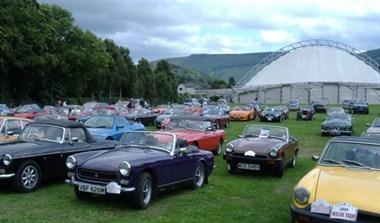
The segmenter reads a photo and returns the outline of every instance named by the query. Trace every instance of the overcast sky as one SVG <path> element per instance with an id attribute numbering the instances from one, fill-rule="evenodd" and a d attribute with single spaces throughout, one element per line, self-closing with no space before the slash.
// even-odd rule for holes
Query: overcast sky
<path id="1" fill-rule="evenodd" d="M 58 5 L 71 11 L 77 25 L 93 32 L 100 37 L 113 39 L 117 44 L 130 48 L 132 58 L 136 61 L 142 57 L 152 60 L 172 57 L 185 56 L 198 53 L 245 53 L 269 51 L 274 51 L 286 45 L 302 40 L 322 38 L 340 41 L 359 49 L 364 50 L 380 48 L 380 1 L 350 0 L 319 0 L 313 1 L 297 0 L 285 1 L 281 0 L 247 1 L 227 1 L 217 0 L 213 1 L 197 0 L 190 1 L 116 0 L 38 0 L 41 2 Z"/>

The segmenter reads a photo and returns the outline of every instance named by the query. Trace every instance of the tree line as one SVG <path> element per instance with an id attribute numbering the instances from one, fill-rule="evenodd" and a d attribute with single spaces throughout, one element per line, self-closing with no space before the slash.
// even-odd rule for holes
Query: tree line
<path id="1" fill-rule="evenodd" d="M 6 103 L 12 105 L 33 102 L 44 104 L 53 104 L 57 99 L 66 100 L 71 103 L 82 103 L 87 100 L 103 100 L 111 101 L 116 98 L 123 97 L 142 97 L 151 102 L 159 103 L 177 100 L 177 79 L 171 68 L 170 64 L 165 61 L 159 61 L 153 70 L 148 61 L 143 58 L 135 65 L 127 48 L 118 45 L 110 39 L 101 39 L 89 31 L 82 29 L 74 24 L 74 20 L 70 12 L 56 5 L 40 4 L 34 0 L 0 0 L 0 103 Z"/>

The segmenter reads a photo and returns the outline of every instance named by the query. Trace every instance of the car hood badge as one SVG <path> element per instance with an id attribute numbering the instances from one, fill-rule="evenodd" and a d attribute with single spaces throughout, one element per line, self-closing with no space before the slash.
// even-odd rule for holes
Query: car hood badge
<path id="1" fill-rule="evenodd" d="M 247 150 L 244 154 L 244 156 L 250 156 L 255 157 L 256 153 L 254 151 L 249 150 L 248 152 Z"/>

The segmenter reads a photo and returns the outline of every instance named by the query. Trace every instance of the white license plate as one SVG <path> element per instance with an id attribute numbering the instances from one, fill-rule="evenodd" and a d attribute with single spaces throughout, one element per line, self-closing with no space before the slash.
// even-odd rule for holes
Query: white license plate
<path id="1" fill-rule="evenodd" d="M 242 163 L 238 163 L 238 167 L 239 169 L 252 170 L 260 170 L 260 165 L 258 164 Z"/>
<path id="2" fill-rule="evenodd" d="M 268 121 L 271 121 L 272 119 L 272 117 L 268 117 Z"/>
<path id="3" fill-rule="evenodd" d="M 106 187 L 102 186 L 87 184 L 79 184 L 79 188 L 78 186 L 79 191 L 88 192 L 88 193 L 101 194 L 103 195 L 106 194 Z"/>

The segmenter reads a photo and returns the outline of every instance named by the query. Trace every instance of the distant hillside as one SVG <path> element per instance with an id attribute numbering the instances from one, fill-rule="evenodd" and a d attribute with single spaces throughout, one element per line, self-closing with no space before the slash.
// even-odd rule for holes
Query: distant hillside
<path id="1" fill-rule="evenodd" d="M 263 59 L 271 53 L 269 52 L 264 52 L 262 53 L 236 54 L 196 54 L 185 57 L 171 58 L 165 60 L 172 64 L 177 66 L 176 69 L 180 71 L 181 69 L 181 77 L 186 79 L 185 74 L 190 74 L 197 79 L 203 76 L 207 81 L 211 78 L 220 79 L 227 81 L 230 76 L 234 77 L 236 81 L 240 80 L 246 72 Z M 364 53 L 366 54 L 375 60 L 380 64 L 380 49 L 376 49 L 374 50 L 370 50 Z"/>
<path id="2" fill-rule="evenodd" d="M 221 79 L 227 81 L 230 76 L 234 76 L 235 80 L 239 80 L 246 72 L 270 53 L 266 52 L 262 53 L 238 54 L 196 54 L 185 57 L 171 58 L 165 60 L 172 64 L 174 64 L 197 72 L 203 74 L 207 74 L 214 78 Z"/>

